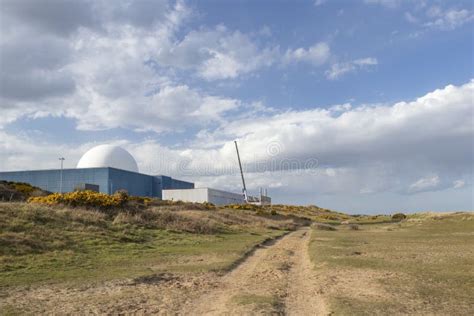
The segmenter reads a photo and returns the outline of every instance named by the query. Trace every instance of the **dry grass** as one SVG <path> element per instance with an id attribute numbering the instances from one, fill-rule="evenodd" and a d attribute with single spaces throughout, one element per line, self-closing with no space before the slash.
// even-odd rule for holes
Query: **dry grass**
<path id="1" fill-rule="evenodd" d="M 21 203 L 0 203 L 0 287 L 16 284 L 33 284 L 47 280 L 54 282 L 73 280 L 89 280 L 108 279 L 133 275 L 139 276 L 143 273 L 149 273 L 148 266 L 165 271 L 198 270 L 209 271 L 227 269 L 253 246 L 270 237 L 277 236 L 298 226 L 299 222 L 292 218 L 279 215 L 260 214 L 246 210 L 219 209 L 211 205 L 201 205 L 194 203 L 157 203 L 158 205 L 139 208 L 108 210 L 90 208 L 55 206 Z"/>
<path id="2" fill-rule="evenodd" d="M 4 181 L 0 181 L 0 201 L 26 201 L 29 197 L 42 196 L 49 194 L 49 192 L 43 190 L 26 183 L 14 182 Z"/>
<path id="3" fill-rule="evenodd" d="M 474 315 L 474 306 L 471 302 L 474 295 L 474 271 L 472 267 L 474 256 L 472 249 L 474 242 L 474 213 L 426 213 L 409 215 L 408 219 L 399 223 L 368 225 L 361 231 L 353 231 L 349 226 L 343 225 L 335 232 L 313 230 L 310 253 L 320 277 L 321 288 L 330 304 L 331 309 L 335 314 L 346 315 L 398 315 L 405 314 L 428 315 Z"/>
<path id="4" fill-rule="evenodd" d="M 338 229 L 334 226 L 329 224 L 320 223 L 316 223 L 313 225 L 316 229 L 320 230 L 331 231 L 335 231 Z"/>
<path id="5" fill-rule="evenodd" d="M 147 227 L 148 228 L 165 229 L 173 231 L 178 231 L 201 234 L 214 234 L 225 230 L 225 227 L 216 221 L 207 218 L 188 216 L 180 212 L 172 211 L 167 209 L 163 210 L 157 209 L 148 209 L 135 213 L 131 213 L 124 211 L 115 216 L 112 224 L 129 224 Z"/>
<path id="6" fill-rule="evenodd" d="M 349 229 L 354 230 L 359 230 L 359 225 L 355 224 L 349 224 L 348 227 Z"/>

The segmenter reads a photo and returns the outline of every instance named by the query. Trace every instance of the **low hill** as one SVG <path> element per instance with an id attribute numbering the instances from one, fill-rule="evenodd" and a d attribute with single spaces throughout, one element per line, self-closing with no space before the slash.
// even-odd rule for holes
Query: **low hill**
<path id="1" fill-rule="evenodd" d="M 168 271 L 199 270 L 225 270 L 254 246 L 263 241 L 286 233 L 308 223 L 302 219 L 279 215 L 264 211 L 258 213 L 247 210 L 221 209 L 207 205 L 191 203 L 178 203 L 149 206 L 142 208 L 87 209 L 82 207 L 52 206 L 22 203 L 0 203 L 0 286 L 79 280 L 114 279 L 121 276 L 136 277 L 149 273 L 149 268 L 158 264 Z M 206 261 L 198 260 L 204 253 L 208 257 Z"/>
<path id="2" fill-rule="evenodd" d="M 31 185 L 27 183 L 14 182 L 4 181 L 0 181 L 0 201 L 26 201 L 28 198 L 36 196 L 45 196 L 52 193 L 39 188 Z"/>

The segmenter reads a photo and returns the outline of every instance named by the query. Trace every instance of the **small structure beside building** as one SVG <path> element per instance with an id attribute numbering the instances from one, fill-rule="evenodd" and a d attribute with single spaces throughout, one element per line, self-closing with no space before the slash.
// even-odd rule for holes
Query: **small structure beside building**
<path id="1" fill-rule="evenodd" d="M 267 193 L 267 189 L 260 188 L 259 196 L 258 197 L 250 196 L 248 198 L 248 203 L 250 204 L 263 206 L 264 205 L 271 205 L 271 199 L 268 195 Z"/>
<path id="2" fill-rule="evenodd" d="M 162 192 L 163 200 L 168 200 L 188 202 L 209 203 L 216 205 L 244 204 L 247 203 L 257 205 L 271 205 L 271 198 L 265 194 L 260 190 L 260 196 L 256 197 L 252 196 L 247 196 L 248 201 L 245 201 L 245 197 L 244 194 L 240 194 L 209 188 L 194 188 L 192 189 L 164 189 Z"/>
<path id="3" fill-rule="evenodd" d="M 89 191 L 100 192 L 100 186 L 95 184 L 85 183 L 79 183 L 74 189 L 74 191 L 84 191 L 88 190 Z"/>
<path id="4" fill-rule="evenodd" d="M 245 203 L 244 195 L 240 194 L 234 193 L 208 188 L 196 188 L 192 189 L 166 189 L 162 191 L 163 200 L 168 200 L 188 202 L 209 203 L 216 205 L 242 204 Z"/>
<path id="5" fill-rule="evenodd" d="M 271 198 L 268 196 L 262 194 L 261 193 L 259 197 L 249 196 L 248 197 L 248 203 L 250 204 L 263 206 L 266 205 L 271 205 Z"/>

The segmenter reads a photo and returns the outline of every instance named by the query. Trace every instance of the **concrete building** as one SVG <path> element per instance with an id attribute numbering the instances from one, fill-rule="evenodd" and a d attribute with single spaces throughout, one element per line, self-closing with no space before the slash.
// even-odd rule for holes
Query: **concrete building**
<path id="1" fill-rule="evenodd" d="M 169 200 L 189 202 L 197 202 L 202 203 L 207 202 L 216 205 L 241 204 L 245 203 L 243 194 L 239 194 L 208 188 L 195 188 L 193 189 L 164 189 L 162 192 L 163 200 Z"/>
<path id="2" fill-rule="evenodd" d="M 126 190 L 130 195 L 154 197 L 169 200 L 192 202 L 208 202 L 216 205 L 237 204 L 246 203 L 243 194 L 234 193 L 208 188 L 194 188 L 194 183 L 179 180 L 163 175 L 149 175 L 140 173 L 136 162 L 132 155 L 121 147 L 109 145 L 100 145 L 91 149 L 83 155 L 74 169 L 62 169 L 16 171 L 0 172 L 0 180 L 28 183 L 50 192 L 68 192 L 87 189 L 108 194 L 112 194 L 119 190 Z M 253 197 L 249 196 L 248 203 L 263 205 L 271 205 L 271 199 L 260 190 L 260 197 Z"/>
<path id="3" fill-rule="evenodd" d="M 25 182 L 51 192 L 70 192 L 81 187 L 91 187 L 91 185 L 99 191 L 103 193 L 112 194 L 118 190 L 126 190 L 130 195 L 156 197 L 162 198 L 162 189 L 190 189 L 194 188 L 194 183 L 178 180 L 167 176 L 157 175 L 156 176 L 139 173 L 137 164 L 133 157 L 125 150 L 117 146 L 105 145 L 101 145 L 93 148 L 83 155 L 75 169 L 62 169 L 0 172 L 0 180 L 20 182 Z"/>

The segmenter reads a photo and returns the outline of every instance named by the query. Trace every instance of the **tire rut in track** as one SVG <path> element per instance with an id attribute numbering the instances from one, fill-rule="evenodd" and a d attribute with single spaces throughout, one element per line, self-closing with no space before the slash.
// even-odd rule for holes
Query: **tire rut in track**
<path id="1" fill-rule="evenodd" d="M 186 304 L 182 310 L 182 314 L 205 315 L 252 315 L 257 313 L 264 314 L 313 315 L 323 315 L 327 314 L 321 295 L 317 293 L 319 288 L 315 273 L 309 258 L 308 251 L 310 231 L 307 227 L 289 234 L 271 245 L 263 246 L 257 250 L 236 268 L 221 278 L 215 287 L 197 299 Z"/>

